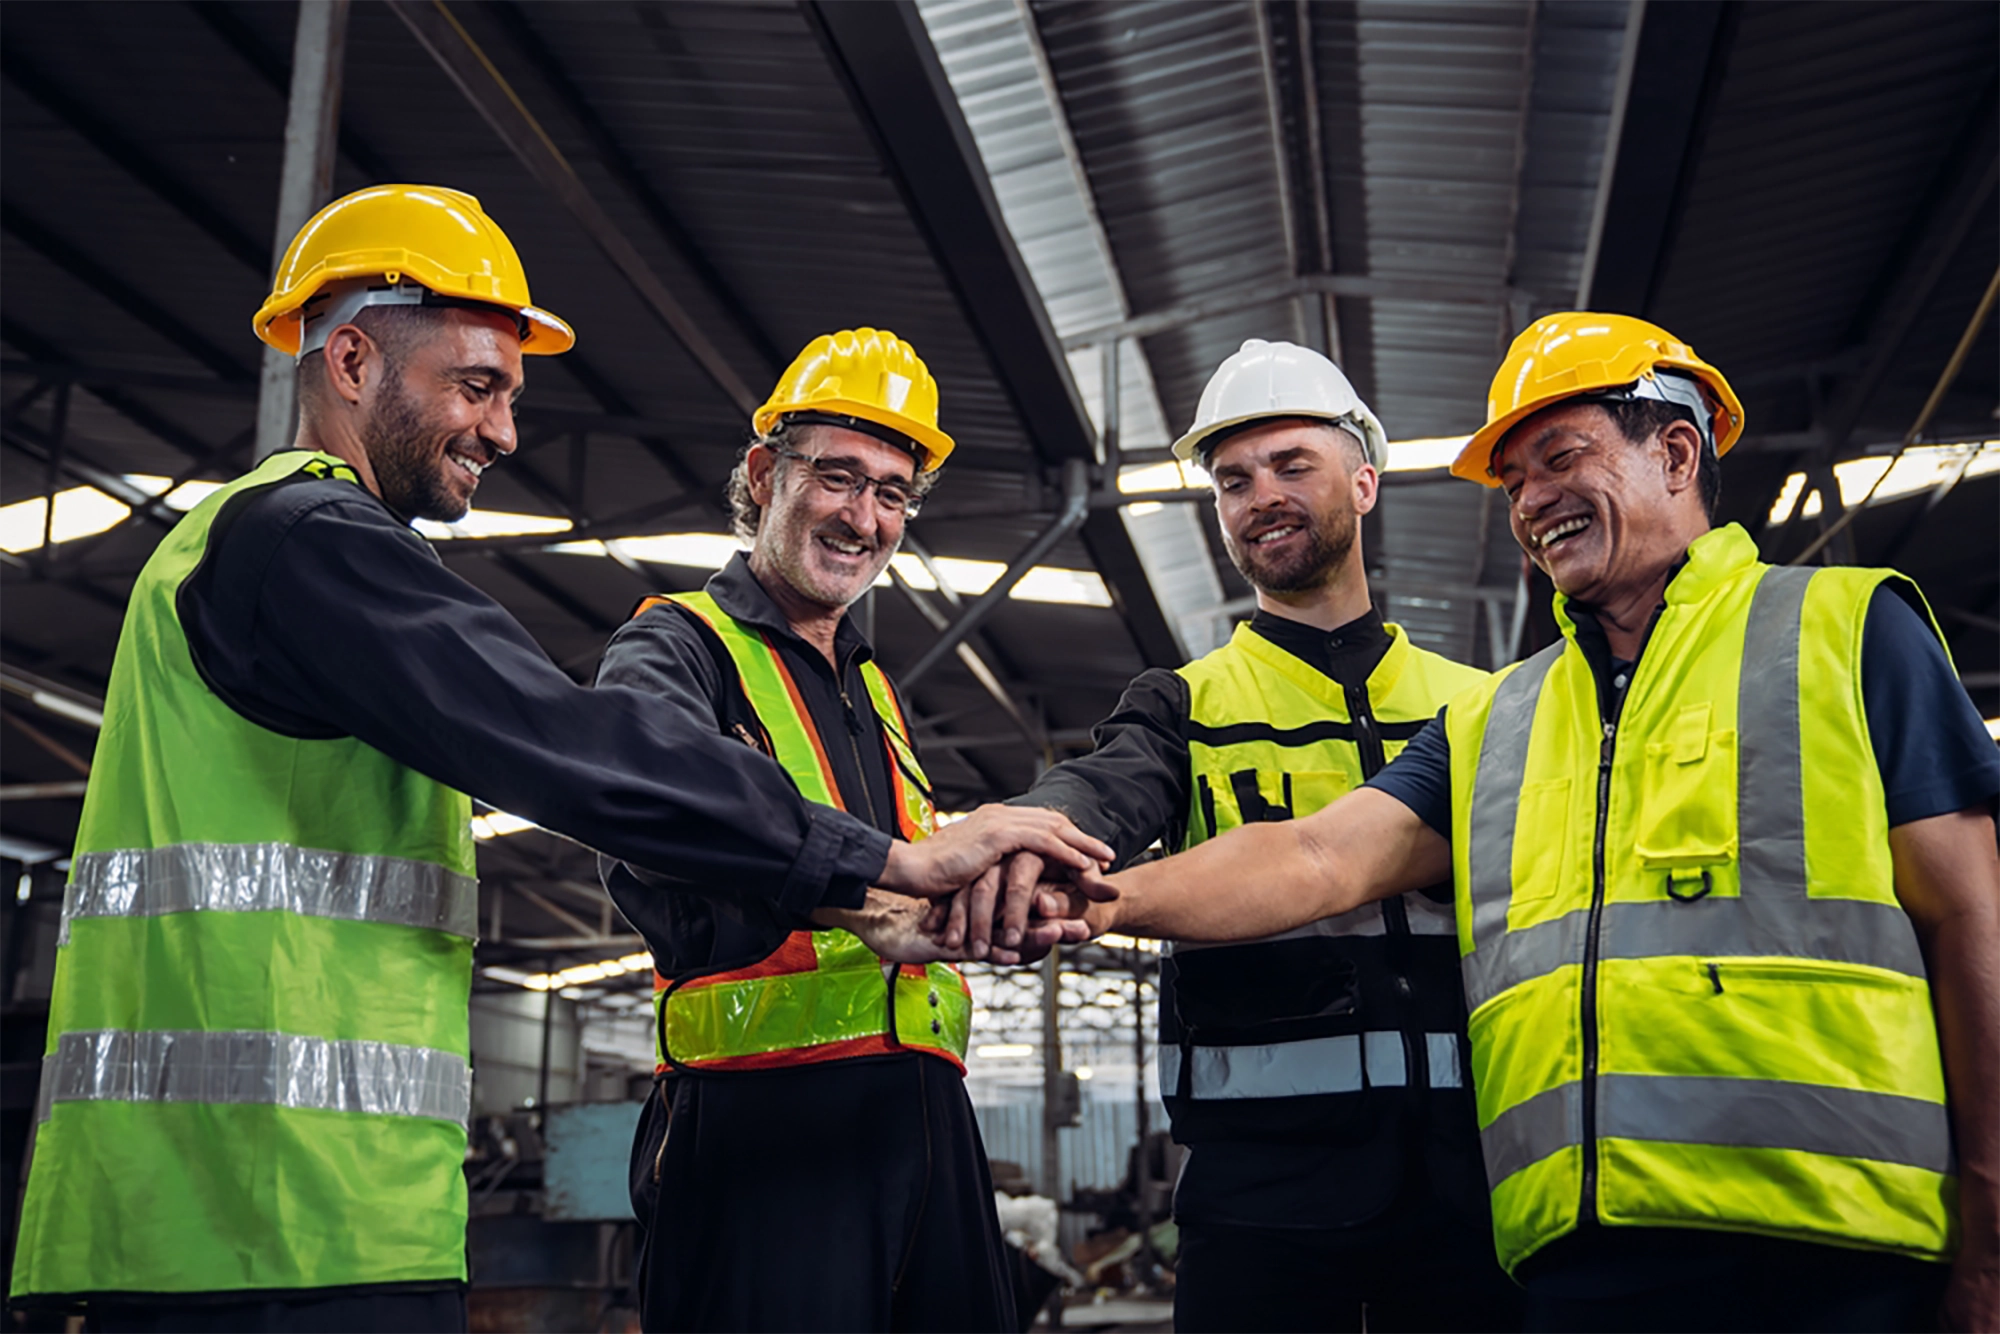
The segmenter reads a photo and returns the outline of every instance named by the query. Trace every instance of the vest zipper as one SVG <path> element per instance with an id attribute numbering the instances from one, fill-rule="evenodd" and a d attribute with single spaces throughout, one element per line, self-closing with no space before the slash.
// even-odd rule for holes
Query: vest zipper
<path id="1" fill-rule="evenodd" d="M 1582 1054 L 1582 1140 L 1583 1164 L 1581 1198 L 1581 1221 L 1596 1222 L 1596 1161 L 1595 1156 L 1596 1078 L 1598 1059 L 1598 1038 L 1596 1008 L 1596 987 L 1599 952 L 1599 925 L 1606 893 L 1605 854 L 1609 797 L 1616 729 L 1616 721 L 1604 720 L 1600 752 L 1593 851 L 1593 886 L 1587 928 L 1581 1000 Z"/>
<path id="2" fill-rule="evenodd" d="M 845 712 L 846 730 L 859 784 L 869 812 L 870 825 L 880 828 L 879 815 L 873 798 L 872 786 L 868 780 L 858 739 L 864 732 L 863 725 L 847 691 L 847 678 L 855 667 L 859 652 L 858 648 L 850 652 L 847 662 L 838 675 L 836 685 Z"/>
<path id="3" fill-rule="evenodd" d="M 1617 727 L 1639 665 L 1637 658 L 1612 684 L 1611 700 L 1604 700 L 1604 676 L 1592 665 L 1593 684 L 1598 697 L 1602 730 L 1594 823 L 1592 898 L 1588 916 L 1580 1009 L 1582 1033 L 1582 1171 L 1580 1223 L 1597 1222 L 1596 1192 L 1597 1178 L 1596 1151 L 1597 1074 L 1599 1046 L 1596 997 L 1602 915 L 1607 891 L 1605 869 L 1608 810 Z M 1640 643 L 1640 659 L 1664 608 L 1664 604 L 1654 609 Z"/>
<path id="4" fill-rule="evenodd" d="M 1429 1088 L 1428 1045 L 1414 1019 L 1413 990 L 1407 972 L 1409 941 L 1412 935 L 1403 896 L 1397 895 L 1379 903 L 1390 942 L 1387 952 L 1393 967 L 1392 983 L 1404 1012 L 1403 1038 L 1406 1086 L 1420 1097 Z M 1387 766 L 1385 747 L 1373 714 L 1366 684 L 1343 684 L 1348 710 L 1356 732 L 1356 742 L 1365 782 Z"/>

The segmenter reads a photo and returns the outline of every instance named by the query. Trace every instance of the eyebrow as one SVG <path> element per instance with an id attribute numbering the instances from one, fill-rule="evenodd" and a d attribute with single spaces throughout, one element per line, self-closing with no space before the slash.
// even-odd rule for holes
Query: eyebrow
<path id="1" fill-rule="evenodd" d="M 1301 457 L 1312 457 L 1313 451 L 1305 446 L 1296 446 L 1273 453 L 1268 459 L 1260 461 L 1269 466 L 1280 466 Z M 1211 470 L 1211 475 L 1217 477 L 1228 475 L 1239 476 L 1249 472 L 1249 466 L 1242 463 L 1225 464 Z"/>
<path id="2" fill-rule="evenodd" d="M 509 403 L 518 401 L 525 390 L 525 379 L 518 381 L 503 367 L 491 364 L 475 364 L 450 368 L 450 375 L 459 379 L 464 379 L 483 376 L 508 387 Z"/>
<path id="3" fill-rule="evenodd" d="M 1504 476 L 1509 469 L 1520 470 L 1525 466 L 1518 461 L 1520 454 L 1532 452 L 1544 444 L 1555 435 L 1565 433 L 1565 428 L 1559 424 L 1547 424 L 1531 438 L 1521 443 L 1521 450 L 1513 456 L 1514 461 L 1510 463 L 1504 462 L 1494 469 L 1494 476 L 1499 477 Z"/>

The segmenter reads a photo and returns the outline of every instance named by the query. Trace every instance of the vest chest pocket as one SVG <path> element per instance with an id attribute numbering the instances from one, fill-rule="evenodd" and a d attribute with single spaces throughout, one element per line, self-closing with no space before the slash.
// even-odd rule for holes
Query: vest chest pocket
<path id="1" fill-rule="evenodd" d="M 1519 812 L 1514 833 L 1511 901 L 1517 903 L 1535 902 L 1551 897 L 1561 884 L 1569 851 L 1569 825 L 1571 781 L 1567 778 L 1523 782 L 1520 789 Z"/>
<path id="2" fill-rule="evenodd" d="M 1733 861 L 1736 854 L 1735 808 L 1736 804 L 1737 734 L 1732 730 L 1711 730 L 1711 704 L 1704 702 L 1683 707 L 1662 734 L 1647 742 L 1640 761 L 1639 794 L 1634 846 L 1644 868 L 1677 872 Z"/>

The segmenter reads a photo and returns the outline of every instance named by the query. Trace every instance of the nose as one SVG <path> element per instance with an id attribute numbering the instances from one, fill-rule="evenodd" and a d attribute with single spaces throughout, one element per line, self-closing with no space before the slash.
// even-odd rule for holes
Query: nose
<path id="1" fill-rule="evenodd" d="M 512 400 L 505 395 L 495 393 L 488 409 L 481 419 L 478 430 L 479 437 L 503 457 L 514 452 L 518 444 Z"/>
<path id="2" fill-rule="evenodd" d="M 1513 507 L 1519 520 L 1524 523 L 1530 522 L 1560 498 L 1561 492 L 1546 475 L 1531 469 L 1513 499 Z"/>
<path id="3" fill-rule="evenodd" d="M 1252 474 L 1249 504 L 1253 512 L 1284 503 L 1287 497 L 1275 472 L 1267 469 L 1257 468 Z"/>
<path id="4" fill-rule="evenodd" d="M 841 517 L 856 533 L 864 537 L 872 537 L 882 524 L 883 520 L 877 504 L 874 487 L 865 485 L 858 494 L 850 493 L 840 511 Z"/>

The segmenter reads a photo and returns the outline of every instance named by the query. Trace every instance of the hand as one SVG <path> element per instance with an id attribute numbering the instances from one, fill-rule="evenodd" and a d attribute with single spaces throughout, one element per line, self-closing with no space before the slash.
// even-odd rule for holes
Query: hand
<path id="1" fill-rule="evenodd" d="M 899 964 L 923 964 L 942 961 L 959 961 L 966 957 L 961 950 L 945 947 L 939 935 L 926 927 L 933 905 L 927 901 L 871 888 L 859 910 L 821 908 L 811 915 L 817 925 L 847 929 L 884 960 Z"/>
<path id="2" fill-rule="evenodd" d="M 1081 832 L 1065 816 L 1051 810 L 989 804 L 921 842 L 893 842 L 878 884 L 885 889 L 925 898 L 943 897 L 973 883 L 1011 854 L 1029 850 L 1061 870 L 1079 872 L 1108 866 L 1115 854 L 1107 845 Z"/>
<path id="3" fill-rule="evenodd" d="M 1940 1329 L 1959 1331 L 2000 1330 L 2000 1258 L 1995 1258 L 1992 1245 L 1979 1246 L 1968 1238 L 1953 1265 L 1940 1312 Z"/>

